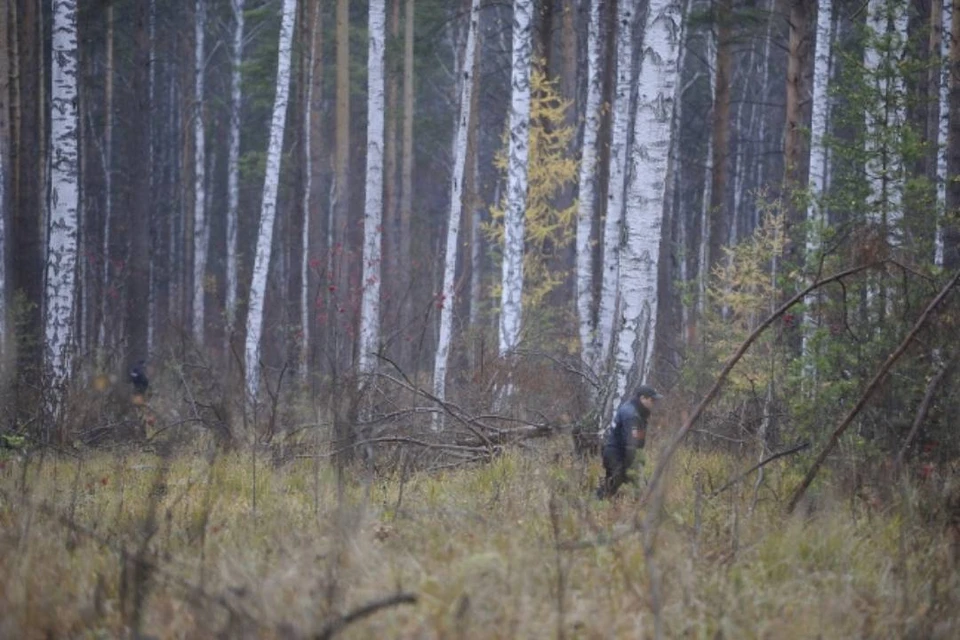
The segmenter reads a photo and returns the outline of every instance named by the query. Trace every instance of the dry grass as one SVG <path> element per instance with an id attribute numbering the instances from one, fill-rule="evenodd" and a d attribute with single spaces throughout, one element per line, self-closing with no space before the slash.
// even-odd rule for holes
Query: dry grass
<path id="1" fill-rule="evenodd" d="M 150 455 L 92 454 L 83 459 L 3 460 L 0 484 L 0 637 L 115 638 L 137 627 L 159 638 L 253 637 L 312 637 L 338 616 L 372 600 L 400 592 L 415 592 L 418 603 L 385 608 L 343 629 L 343 638 L 633 638 L 654 636 L 655 618 L 635 496 L 628 493 L 610 504 L 591 498 L 600 471 L 598 462 L 585 465 L 566 457 L 567 442 L 554 442 L 542 451 L 511 453 L 486 466 L 449 472 L 346 482 L 340 498 L 334 470 L 304 458 L 277 469 L 257 460 L 256 510 L 250 453 L 209 458 L 181 456 L 167 462 Z M 664 637 L 725 638 L 957 637 L 960 632 L 960 581 L 953 570 L 943 529 L 922 519 L 911 500 L 879 510 L 830 495 L 829 481 L 820 482 L 804 516 L 783 517 L 782 500 L 797 480 L 782 462 L 771 465 L 754 506 L 753 479 L 715 497 L 696 501 L 695 477 L 709 490 L 731 475 L 736 465 L 728 458 L 683 452 L 675 464 L 653 549 L 662 597 L 661 622 Z M 145 599 L 136 605 L 137 585 Z"/>

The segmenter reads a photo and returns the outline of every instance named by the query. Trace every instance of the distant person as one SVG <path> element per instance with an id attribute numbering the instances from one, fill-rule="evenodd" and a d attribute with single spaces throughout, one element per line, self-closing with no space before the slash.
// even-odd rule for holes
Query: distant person
<path id="1" fill-rule="evenodd" d="M 613 427 L 607 431 L 602 444 L 602 456 L 605 473 L 605 478 L 597 491 L 597 497 L 602 499 L 614 496 L 624 482 L 636 482 L 628 474 L 636 458 L 636 450 L 644 448 L 648 419 L 655 401 L 663 397 L 653 387 L 641 385 L 630 399 L 619 406 L 616 412 Z"/>
<path id="2" fill-rule="evenodd" d="M 146 360 L 141 360 L 132 366 L 129 373 L 129 378 L 137 394 L 142 395 L 146 393 L 149 386 L 149 381 L 146 369 Z"/>

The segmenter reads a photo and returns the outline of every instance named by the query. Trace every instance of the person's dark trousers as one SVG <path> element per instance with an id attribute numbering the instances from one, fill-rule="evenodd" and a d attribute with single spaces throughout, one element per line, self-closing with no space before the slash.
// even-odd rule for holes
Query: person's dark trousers
<path id="1" fill-rule="evenodd" d="M 613 449 L 605 447 L 603 451 L 603 463 L 606 474 L 604 479 L 597 491 L 597 498 L 602 499 L 614 496 L 622 485 L 629 480 L 627 473 L 629 467 L 626 460 Z"/>

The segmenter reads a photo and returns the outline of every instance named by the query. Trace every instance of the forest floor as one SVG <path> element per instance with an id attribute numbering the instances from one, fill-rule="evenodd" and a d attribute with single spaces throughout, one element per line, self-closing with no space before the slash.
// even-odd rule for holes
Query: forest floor
<path id="1" fill-rule="evenodd" d="M 91 453 L 83 457 L 9 458 L 0 460 L 0 638 L 107 638 L 129 636 L 168 638 L 286 638 L 338 636 L 352 638 L 653 638 L 658 629 L 664 638 L 960 638 L 960 574 L 955 571 L 948 530 L 927 513 L 915 487 L 887 503 L 844 497 L 824 471 L 800 513 L 784 516 L 784 504 L 802 471 L 779 461 L 769 466 L 758 489 L 755 475 L 716 496 L 710 493 L 753 461 L 683 450 L 674 462 L 657 528 L 647 527 L 636 489 L 629 487 L 611 503 L 592 497 L 601 471 L 598 461 L 582 462 L 570 457 L 568 441 L 552 441 L 540 450 L 513 451 L 482 467 L 339 482 L 328 462 L 303 457 L 276 466 L 247 452 L 208 457 L 182 454 L 167 460 L 141 453 Z"/>

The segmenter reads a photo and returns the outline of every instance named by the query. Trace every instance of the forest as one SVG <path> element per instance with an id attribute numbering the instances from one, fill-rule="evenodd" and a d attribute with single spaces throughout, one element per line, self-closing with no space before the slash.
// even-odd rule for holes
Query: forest
<path id="1" fill-rule="evenodd" d="M 0 637 L 357 638 L 845 637 L 950 638 L 960 636 L 960 436 L 957 432 L 960 299 L 960 5 L 948 0 L 95 0 L 11 0 L 0 4 Z M 602 443 L 617 410 L 643 384 L 659 389 L 634 481 L 609 500 L 597 500 Z"/>

